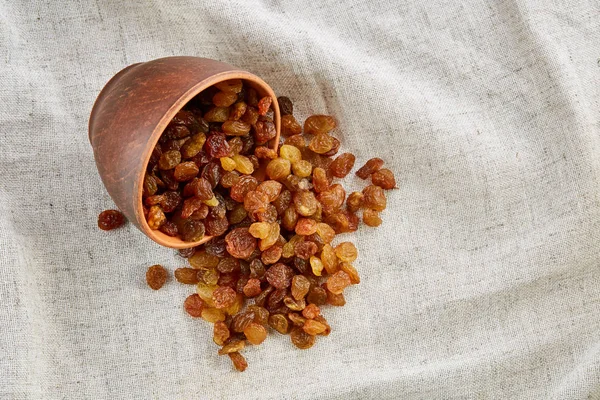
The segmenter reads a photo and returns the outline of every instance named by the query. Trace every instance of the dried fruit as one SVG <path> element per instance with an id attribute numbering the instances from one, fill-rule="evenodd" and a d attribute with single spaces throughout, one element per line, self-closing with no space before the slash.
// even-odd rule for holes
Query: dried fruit
<path id="1" fill-rule="evenodd" d="M 335 294 L 331 292 L 328 290 L 326 290 L 327 300 L 326 299 L 327 304 L 335 306 L 344 306 L 346 303 L 343 293 Z"/>
<path id="2" fill-rule="evenodd" d="M 283 96 L 277 97 L 277 101 L 280 109 L 281 115 L 285 116 L 286 115 L 292 115 L 293 113 L 293 104 L 291 100 L 287 97 Z"/>
<path id="3" fill-rule="evenodd" d="M 381 158 L 372 158 L 365 163 L 356 173 L 357 176 L 362 179 L 366 179 L 373 173 L 379 170 L 383 166 L 384 162 Z"/>
<path id="4" fill-rule="evenodd" d="M 202 312 L 206 306 L 205 302 L 196 294 L 192 294 L 185 299 L 184 304 L 184 309 L 189 315 L 193 317 L 198 318 L 202 316 Z"/>
<path id="5" fill-rule="evenodd" d="M 329 152 L 333 148 L 334 142 L 333 138 L 326 134 L 316 134 L 311 140 L 308 146 L 309 149 L 318 154 L 323 154 Z"/>
<path id="6" fill-rule="evenodd" d="M 302 259 L 307 260 L 312 256 L 318 251 L 318 246 L 313 242 L 307 241 L 299 243 L 294 247 L 294 254 L 298 257 Z"/>
<path id="7" fill-rule="evenodd" d="M 225 321 L 226 317 L 225 313 L 221 310 L 216 308 L 209 307 L 205 307 L 202 311 L 201 316 L 201 318 L 211 323 L 215 323 L 219 321 Z"/>
<path id="8" fill-rule="evenodd" d="M 242 91 L 243 87 L 243 85 L 242 80 L 238 79 L 230 79 L 232 80 L 228 80 L 217 83 L 214 86 L 218 89 L 224 92 L 229 93 L 238 93 Z"/>
<path id="9" fill-rule="evenodd" d="M 328 133 L 335 128 L 337 124 L 334 118 L 330 116 L 324 115 L 314 115 L 309 117 L 305 120 L 304 127 L 304 133 L 317 135 L 318 134 L 324 134 Z"/>
<path id="10" fill-rule="evenodd" d="M 252 176 L 242 175 L 235 184 L 231 187 L 230 192 L 230 197 L 236 201 L 242 203 L 244 202 L 244 199 L 248 192 L 256 190 L 258 186 L 258 182 L 256 178 Z"/>
<path id="11" fill-rule="evenodd" d="M 282 185 L 280 182 L 273 180 L 268 180 L 259 184 L 255 191 L 263 193 L 267 196 L 267 202 L 273 202 L 280 194 L 282 189 Z"/>
<path id="12" fill-rule="evenodd" d="M 241 372 L 245 371 L 248 365 L 243 355 L 242 355 L 238 352 L 232 352 L 234 353 L 229 353 L 228 355 L 232 362 L 234 367 L 237 371 Z"/>
<path id="13" fill-rule="evenodd" d="M 342 261 L 347 262 L 351 262 L 355 261 L 358 255 L 358 252 L 355 246 L 350 242 L 342 242 L 335 247 L 335 253 L 338 258 Z"/>
<path id="14" fill-rule="evenodd" d="M 346 194 L 342 186 L 338 184 L 333 184 L 329 189 L 318 194 L 317 199 L 321 204 L 324 212 L 330 215 L 340 209 L 344 202 Z"/>
<path id="15" fill-rule="evenodd" d="M 339 261 L 332 246 L 328 244 L 325 244 L 322 249 L 320 258 L 323 264 L 324 269 L 326 270 L 329 275 L 334 274 L 338 269 L 338 265 Z"/>
<path id="16" fill-rule="evenodd" d="M 261 283 L 259 279 L 253 278 L 249 279 L 243 289 L 243 292 L 246 297 L 250 298 L 258 296 L 261 292 Z"/>
<path id="17" fill-rule="evenodd" d="M 115 229 L 121 226 L 125 223 L 125 219 L 124 215 L 120 212 L 116 210 L 106 210 L 99 214 L 98 221 L 98 227 L 103 230 L 110 230 Z"/>
<path id="18" fill-rule="evenodd" d="M 329 169 L 330 173 L 335 177 L 340 178 L 344 178 L 350 171 L 353 167 L 355 162 L 355 156 L 350 153 L 344 153 L 340 155 L 330 164 Z"/>
<path id="19" fill-rule="evenodd" d="M 367 226 L 374 227 L 381 225 L 382 221 L 378 211 L 367 209 L 363 211 L 363 221 Z"/>
<path id="20" fill-rule="evenodd" d="M 209 253 L 206 251 L 196 251 L 188 260 L 191 266 L 196 269 L 211 269 L 216 268 L 219 263 L 219 258 L 213 254 Z"/>
<path id="21" fill-rule="evenodd" d="M 290 161 L 283 158 L 277 158 L 270 161 L 266 168 L 266 172 L 270 179 L 277 180 L 281 180 L 290 175 L 291 171 L 291 165 Z"/>
<path id="22" fill-rule="evenodd" d="M 149 227 L 154 230 L 158 230 L 166 221 L 166 217 L 163 211 L 160 206 L 154 206 L 150 207 L 147 217 L 147 222 Z"/>
<path id="23" fill-rule="evenodd" d="M 387 190 L 392 189 L 396 187 L 396 183 L 394 175 L 389 169 L 381 169 L 375 172 L 371 175 L 372 183 L 382 188 Z"/>
<path id="24" fill-rule="evenodd" d="M 305 332 L 302 328 L 294 327 L 290 334 L 291 340 L 294 345 L 300 349 L 307 349 L 313 346 L 315 342 L 316 337 Z"/>
<path id="25" fill-rule="evenodd" d="M 179 282 L 183 284 L 196 284 L 199 282 L 198 271 L 192 268 L 177 268 L 174 272 L 175 279 Z"/>
<path id="26" fill-rule="evenodd" d="M 327 279 L 327 290 L 328 290 L 335 294 L 339 294 L 343 292 L 344 289 L 352 283 L 349 276 L 346 272 L 342 271 L 338 271 Z"/>
<path id="27" fill-rule="evenodd" d="M 304 298 L 308 294 L 310 287 L 310 282 L 305 276 L 301 275 L 295 275 L 292 280 L 291 289 L 292 296 L 297 300 Z"/>
<path id="28" fill-rule="evenodd" d="M 270 327 L 271 327 L 281 334 L 287 334 L 289 331 L 289 324 L 288 320 L 285 315 L 281 314 L 272 314 L 269 318 L 268 322 Z"/>
<path id="29" fill-rule="evenodd" d="M 293 196 L 293 200 L 296 210 L 298 214 L 306 217 L 311 216 L 317 211 L 318 206 L 318 202 L 313 192 L 306 190 L 296 192 Z"/>
<path id="30" fill-rule="evenodd" d="M 326 330 L 326 326 L 323 324 L 315 320 L 307 320 L 302 328 L 307 334 L 312 335 L 317 335 L 322 333 Z"/>
<path id="31" fill-rule="evenodd" d="M 316 286 L 312 288 L 311 288 L 306 298 L 307 302 L 310 304 L 314 304 L 319 306 L 325 304 L 327 300 L 327 295 L 326 290 L 321 287 Z"/>
<path id="32" fill-rule="evenodd" d="M 259 345 L 265 340 L 267 335 L 267 331 L 263 325 L 253 322 L 244 329 L 244 334 L 249 342 L 254 345 Z"/>
<path id="33" fill-rule="evenodd" d="M 227 342 L 218 352 L 219 355 L 231 354 L 232 353 L 241 351 L 245 346 L 245 341 L 240 339 L 230 338 Z"/>
<path id="34" fill-rule="evenodd" d="M 265 276 L 270 285 L 278 289 L 283 289 L 287 288 L 291 285 L 291 281 L 294 274 L 292 268 L 282 263 L 277 263 L 266 270 Z"/>
<path id="35" fill-rule="evenodd" d="M 267 112 L 271 106 L 272 100 L 272 98 L 267 96 L 260 99 L 257 106 L 258 108 L 259 115 L 265 116 Z"/>
<path id="36" fill-rule="evenodd" d="M 357 271 L 350 263 L 346 262 L 343 262 L 339 264 L 340 271 L 341 270 L 347 273 L 350 278 L 350 280 L 352 284 L 356 284 L 360 283 L 360 278 Z"/>
<path id="37" fill-rule="evenodd" d="M 223 346 L 226 340 L 230 338 L 230 333 L 229 329 L 225 323 L 221 321 L 218 321 L 214 324 L 213 329 L 213 340 L 217 345 L 222 346 Z"/>
<path id="38" fill-rule="evenodd" d="M 321 276 L 321 274 L 324 268 L 324 266 L 320 258 L 313 256 L 311 256 L 309 260 L 313 274 L 316 276 Z"/>
<path id="39" fill-rule="evenodd" d="M 326 171 L 322 168 L 318 167 L 313 169 L 313 177 L 312 181 L 314 189 L 317 193 L 323 192 L 329 189 L 330 185 L 330 182 L 327 176 Z"/>
<path id="40" fill-rule="evenodd" d="M 228 233 L 225 238 L 228 253 L 232 256 L 236 258 L 244 259 L 249 257 L 255 249 L 257 245 L 256 240 L 249 232 L 249 228 L 235 228 Z"/>
<path id="41" fill-rule="evenodd" d="M 213 293 L 212 297 L 215 307 L 221 309 L 229 307 L 235 302 L 236 291 L 229 287 L 226 286 L 222 287 L 218 287 Z"/>
<path id="42" fill-rule="evenodd" d="M 167 279 L 168 275 L 167 271 L 160 265 L 154 265 L 149 267 L 146 273 L 146 279 L 148 286 L 154 290 L 159 290 L 163 286 Z"/>
<path id="43" fill-rule="evenodd" d="M 363 193 L 364 197 L 363 201 L 363 205 L 365 208 L 372 209 L 376 211 L 383 211 L 386 207 L 387 203 L 384 191 L 380 186 L 370 185 L 363 189 Z"/>
<path id="44" fill-rule="evenodd" d="M 306 306 L 302 312 L 303 317 L 307 318 L 308 319 L 314 319 L 320 315 L 320 310 L 318 306 L 314 304 L 310 304 Z"/>

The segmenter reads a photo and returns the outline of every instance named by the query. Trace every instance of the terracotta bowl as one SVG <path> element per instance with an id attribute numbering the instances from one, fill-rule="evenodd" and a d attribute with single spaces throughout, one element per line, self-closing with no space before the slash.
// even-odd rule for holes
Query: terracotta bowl
<path id="1" fill-rule="evenodd" d="M 151 153 L 163 131 L 174 116 L 186 103 L 203 90 L 221 81 L 232 79 L 242 79 L 249 85 L 255 88 L 261 97 L 270 96 L 273 100 L 274 119 L 277 135 L 271 146 L 276 149 L 280 133 L 280 111 L 274 92 L 262 79 L 248 72 L 219 61 L 202 58 L 182 56 L 163 58 L 128 66 L 113 77 L 101 91 L 93 107 L 89 122 L 89 135 L 98 171 L 107 190 L 116 205 L 135 226 L 151 239 L 161 245 L 177 249 L 193 247 L 210 240 L 210 235 L 197 242 L 185 242 L 177 237 L 171 237 L 149 227 L 144 216 L 142 205 L 142 189 L 145 172 Z"/>

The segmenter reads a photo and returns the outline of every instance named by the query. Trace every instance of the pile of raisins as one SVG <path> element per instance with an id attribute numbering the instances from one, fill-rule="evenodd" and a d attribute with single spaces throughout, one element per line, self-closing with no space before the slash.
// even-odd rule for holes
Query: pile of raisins
<path id="1" fill-rule="evenodd" d="M 277 98 L 281 111 L 281 140 L 276 152 L 270 144 L 276 135 L 270 97 L 259 98 L 256 91 L 238 79 L 220 83 L 202 92 L 175 116 L 163 134 L 151 157 L 145 177 L 143 199 L 149 227 L 186 241 L 197 241 L 207 234 L 215 237 L 204 245 L 179 251 L 189 262 L 189 267 L 175 269 L 174 275 L 177 282 L 196 286 L 196 292 L 185 299 L 184 308 L 190 316 L 203 319 L 214 324 L 213 340 L 220 348 L 217 354 L 229 356 L 237 370 L 244 371 L 248 364 L 240 351 L 248 344 L 258 345 L 266 339 L 269 328 L 281 334 L 289 334 L 293 344 L 300 349 L 312 348 L 317 337 L 329 335 L 331 328 L 321 313 L 323 305 L 344 306 L 344 289 L 361 281 L 353 264 L 358 255 L 356 247 L 350 242 L 333 243 L 336 235 L 357 230 L 360 220 L 358 213 L 362 210 L 362 220 L 366 226 L 379 226 L 382 221 L 379 213 L 386 208 L 385 190 L 396 188 L 394 175 L 379 158 L 373 158 L 355 173 L 362 179 L 371 178 L 372 184 L 347 196 L 343 187 L 333 179 L 347 176 L 354 166 L 355 156 L 349 153 L 338 154 L 341 142 L 330 134 L 337 126 L 335 119 L 325 115 L 314 115 L 306 119 L 303 128 L 293 116 L 293 103 L 286 97 Z M 148 284 L 152 289 L 159 289 L 167 279 L 166 270 L 153 265 L 146 275 Z"/>

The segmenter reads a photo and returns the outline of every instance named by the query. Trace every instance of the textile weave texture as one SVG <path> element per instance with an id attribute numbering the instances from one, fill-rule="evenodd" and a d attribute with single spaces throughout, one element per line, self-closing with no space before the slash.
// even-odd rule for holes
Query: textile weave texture
<path id="1" fill-rule="evenodd" d="M 600 84 L 600 3 L 590 0 L 278 1 L 274 0 L 156 1 L 0 1 L 0 399 L 600 399 Z M 301 122 L 313 113 L 333 114 L 340 122 L 336 132 L 344 150 L 356 154 L 358 166 L 377 155 L 397 174 L 399 189 L 390 193 L 381 228 L 363 228 L 345 237 L 360 248 L 356 267 L 363 281 L 347 290 L 345 307 L 324 309 L 334 332 L 306 352 L 292 347 L 289 337 L 273 333 L 263 345 L 245 351 L 250 366 L 244 374 L 234 372 L 229 359 L 217 356 L 210 324 L 186 316 L 181 303 L 192 290 L 171 280 L 157 293 L 145 286 L 145 268 L 159 262 L 171 271 L 185 263 L 173 251 L 156 245 L 131 226 L 108 233 L 96 229 L 98 212 L 115 206 L 99 180 L 87 134 L 88 117 L 95 98 L 109 78 L 127 65 L 172 55 L 191 55 L 221 60 L 260 75 L 280 95 L 291 96 Z M 362 188 L 365 183 L 352 175 L 347 179 L 349 191 Z"/>

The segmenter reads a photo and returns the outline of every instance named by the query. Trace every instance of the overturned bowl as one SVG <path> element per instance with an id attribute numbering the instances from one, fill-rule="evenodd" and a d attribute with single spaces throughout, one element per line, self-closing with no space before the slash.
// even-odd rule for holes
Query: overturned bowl
<path id="1" fill-rule="evenodd" d="M 131 65 L 116 74 L 103 88 L 93 106 L 89 122 L 89 139 L 92 146 L 98 171 L 105 187 L 116 205 L 135 226 L 151 239 L 163 246 L 180 249 L 197 246 L 211 239 L 209 235 L 197 242 L 186 242 L 177 237 L 172 237 L 149 227 L 144 214 L 142 201 L 143 181 L 151 154 L 161 135 L 176 113 L 201 91 L 219 82 L 232 79 L 241 79 L 256 90 L 261 97 L 271 96 L 277 137 L 271 142 L 273 149 L 277 148 L 280 132 L 280 112 L 274 92 L 261 78 L 248 72 L 219 61 L 199 57 L 180 56 L 163 58 Z"/>

